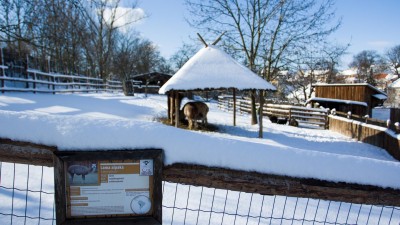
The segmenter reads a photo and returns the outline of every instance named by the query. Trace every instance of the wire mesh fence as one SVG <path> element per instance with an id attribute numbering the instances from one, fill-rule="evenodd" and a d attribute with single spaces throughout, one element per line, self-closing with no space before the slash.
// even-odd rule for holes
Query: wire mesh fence
<path id="1" fill-rule="evenodd" d="M 179 184 L 163 181 L 163 224 L 185 224 L 189 225 L 202 224 L 230 225 L 255 224 L 313 225 L 332 224 L 342 225 L 346 224 L 385 225 L 400 225 L 400 207 L 355 204 L 314 199 L 279 196 L 265 196 L 257 194 Z M 47 167 L 0 162 L 0 224 L 55 224 L 54 187 L 53 168 Z"/>

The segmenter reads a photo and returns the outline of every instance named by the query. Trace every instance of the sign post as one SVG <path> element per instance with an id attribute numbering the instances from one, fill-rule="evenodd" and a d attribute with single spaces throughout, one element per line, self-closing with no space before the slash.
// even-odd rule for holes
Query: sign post
<path id="1" fill-rule="evenodd" d="M 55 153 L 54 164 L 56 215 L 56 221 L 58 225 L 88 224 L 128 224 L 137 223 L 145 225 L 162 224 L 162 188 L 161 184 L 162 168 L 162 150 L 158 149 L 148 149 L 146 150 L 108 151 L 59 151 Z"/>

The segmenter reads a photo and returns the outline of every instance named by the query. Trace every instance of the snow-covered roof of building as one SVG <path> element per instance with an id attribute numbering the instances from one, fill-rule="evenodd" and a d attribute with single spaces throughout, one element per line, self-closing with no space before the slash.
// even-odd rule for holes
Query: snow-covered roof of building
<path id="1" fill-rule="evenodd" d="M 171 79 L 161 87 L 159 93 L 164 94 L 169 91 L 174 90 L 191 90 L 235 88 L 241 90 L 259 89 L 260 90 L 277 90 L 274 86 L 260 77 L 249 69 L 239 63 L 226 53 L 214 45 L 210 45 L 197 52 L 189 61 L 185 63 L 183 67 L 175 73 Z"/>
<path id="2" fill-rule="evenodd" d="M 305 77 L 307 77 L 312 74 L 315 76 L 327 75 L 329 71 L 330 70 L 305 70 L 307 71 L 303 71 Z"/>
<path id="3" fill-rule="evenodd" d="M 392 88 L 400 88 L 400 79 L 398 79 L 394 81 L 390 86 Z"/>
<path id="4" fill-rule="evenodd" d="M 307 103 L 311 101 L 324 102 L 332 102 L 348 104 L 355 105 L 359 105 L 367 107 L 368 105 L 367 103 L 363 102 L 347 100 L 338 99 L 326 98 L 317 97 L 313 97 L 309 99 L 308 98 Z"/>
<path id="5" fill-rule="evenodd" d="M 380 100 L 386 100 L 387 98 L 387 96 L 382 94 L 375 94 L 372 96 Z"/>
<path id="6" fill-rule="evenodd" d="M 355 68 L 350 68 L 339 72 L 339 75 L 346 76 L 347 76 L 357 75 L 357 69 Z"/>

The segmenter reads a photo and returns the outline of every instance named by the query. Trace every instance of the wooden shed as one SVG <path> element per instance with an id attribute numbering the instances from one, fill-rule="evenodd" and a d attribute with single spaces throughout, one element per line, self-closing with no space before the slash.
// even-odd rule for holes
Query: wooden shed
<path id="1" fill-rule="evenodd" d="M 345 112 L 346 114 L 349 110 L 354 114 L 362 116 L 367 115 L 372 116 L 372 109 L 375 107 L 383 104 L 387 97 L 386 93 L 369 84 L 363 83 L 358 84 L 319 84 L 313 85 L 315 89 L 315 97 L 310 99 L 309 102 L 314 103 L 319 103 L 319 105 L 330 109 L 334 108 L 338 111 Z"/>
<path id="2" fill-rule="evenodd" d="M 136 93 L 157 94 L 159 91 L 160 87 L 164 85 L 172 76 L 171 74 L 162 73 L 158 72 L 149 72 L 151 73 L 147 73 L 132 75 L 127 78 L 127 79 L 124 83 L 126 95 L 134 95 L 134 93 Z"/>

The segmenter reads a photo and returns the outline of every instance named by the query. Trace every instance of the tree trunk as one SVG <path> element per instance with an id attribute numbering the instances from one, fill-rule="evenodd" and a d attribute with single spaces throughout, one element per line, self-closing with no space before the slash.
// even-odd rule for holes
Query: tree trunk
<path id="1" fill-rule="evenodd" d="M 257 115 L 256 111 L 255 94 L 255 90 L 251 90 L 251 95 L 250 93 L 251 101 L 251 124 L 253 125 L 257 124 Z"/>

